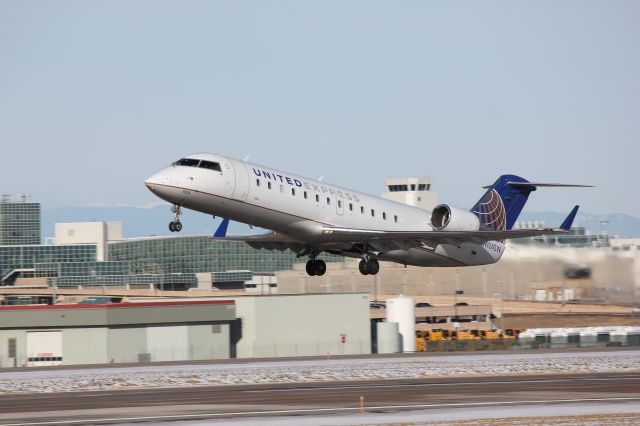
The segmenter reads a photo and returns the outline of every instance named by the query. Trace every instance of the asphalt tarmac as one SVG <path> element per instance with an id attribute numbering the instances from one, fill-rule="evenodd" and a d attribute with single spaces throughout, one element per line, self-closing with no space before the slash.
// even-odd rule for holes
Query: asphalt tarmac
<path id="1" fill-rule="evenodd" d="M 563 404 L 584 404 L 592 407 L 599 404 L 640 404 L 640 372 L 618 374 L 599 374 L 450 378 L 362 381 L 294 384 L 276 384 L 177 388 L 41 394 L 3 395 L 0 399 L 0 425 L 104 424 L 133 423 L 149 422 L 156 423 L 180 420 L 206 420 L 274 416 L 311 416 L 361 412 L 361 396 L 365 414 L 385 413 L 415 410 L 452 410 L 473 407 L 479 408 L 536 405 L 546 406 L 547 415 Z"/>

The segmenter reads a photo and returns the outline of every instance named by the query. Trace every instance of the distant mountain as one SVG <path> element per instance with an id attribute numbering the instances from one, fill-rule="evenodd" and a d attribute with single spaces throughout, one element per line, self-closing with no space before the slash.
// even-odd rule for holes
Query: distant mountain
<path id="1" fill-rule="evenodd" d="M 44 237 L 54 237 L 54 223 L 92 221 L 120 221 L 124 223 L 123 230 L 125 237 L 137 237 L 157 235 L 175 235 L 168 230 L 168 224 L 173 218 L 169 205 L 162 205 L 147 208 L 139 207 L 74 207 L 43 209 L 42 214 L 42 231 Z M 599 232 L 600 220 L 610 221 L 605 227 L 610 236 L 640 237 L 640 219 L 629 215 L 620 214 L 597 215 L 586 213 L 579 213 L 574 224 L 578 226 L 583 226 L 593 233 Z M 220 218 L 215 219 L 206 215 L 186 210 L 182 216 L 183 229 L 180 235 L 193 235 L 212 234 L 220 222 Z M 552 212 L 528 212 L 523 214 L 520 220 L 527 221 L 544 221 L 547 226 L 558 226 L 565 217 L 566 213 Z M 228 233 L 243 234 L 250 234 L 262 232 L 256 229 L 252 230 L 244 225 L 231 222 Z"/>

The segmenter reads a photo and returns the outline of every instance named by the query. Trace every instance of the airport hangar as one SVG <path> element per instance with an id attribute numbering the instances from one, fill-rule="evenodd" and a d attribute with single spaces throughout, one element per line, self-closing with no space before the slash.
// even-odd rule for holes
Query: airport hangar
<path id="1" fill-rule="evenodd" d="M 13 306 L 0 306 L 0 367 L 61 365 L 158 361 L 175 361 L 292 356 L 371 354 L 371 329 L 368 294 L 317 294 L 313 295 L 287 295 L 224 297 L 195 300 L 159 299 L 126 303 Z"/>

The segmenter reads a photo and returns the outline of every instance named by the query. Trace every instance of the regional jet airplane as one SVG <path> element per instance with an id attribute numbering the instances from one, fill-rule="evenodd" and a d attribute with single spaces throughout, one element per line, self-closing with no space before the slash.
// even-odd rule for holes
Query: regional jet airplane
<path id="1" fill-rule="evenodd" d="M 501 175 L 469 211 L 442 204 L 435 207 L 432 212 L 282 171 L 217 154 L 205 153 L 186 156 L 146 180 L 145 184 L 155 195 L 173 204 L 174 219 L 169 225 L 170 231 L 179 232 L 182 228 L 180 217 L 182 207 L 224 218 L 213 238 L 244 242 L 255 248 L 273 250 L 292 250 L 300 257 L 309 256 L 306 268 L 308 275 L 324 275 L 327 264 L 317 256 L 324 252 L 361 259 L 359 269 L 363 275 L 379 273 L 379 260 L 419 266 L 456 267 L 490 264 L 497 262 L 505 251 L 505 239 L 564 233 L 569 231 L 578 210 L 576 205 L 558 229 L 512 229 L 530 194 L 539 187 L 562 186 L 586 186 L 555 184 L 533 183 L 514 175 Z M 229 219 L 270 230 L 266 235 L 226 236 Z"/>

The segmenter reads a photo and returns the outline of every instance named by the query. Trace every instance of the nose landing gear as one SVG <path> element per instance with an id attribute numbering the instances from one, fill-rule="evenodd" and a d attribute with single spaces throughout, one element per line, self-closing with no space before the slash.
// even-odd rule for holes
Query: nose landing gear
<path id="1" fill-rule="evenodd" d="M 180 206 L 176 204 L 171 207 L 171 212 L 175 215 L 173 221 L 169 223 L 169 230 L 172 232 L 180 232 L 182 229 L 182 225 L 180 221 L 180 216 L 182 213 L 181 206 Z"/>

